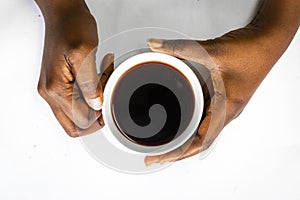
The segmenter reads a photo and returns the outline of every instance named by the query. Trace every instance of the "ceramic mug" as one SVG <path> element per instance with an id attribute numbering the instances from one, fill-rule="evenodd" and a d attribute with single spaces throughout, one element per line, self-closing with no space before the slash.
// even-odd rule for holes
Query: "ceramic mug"
<path id="1" fill-rule="evenodd" d="M 155 155 L 166 153 L 171 151 L 182 145 L 195 134 L 199 125 L 202 116 L 204 104 L 203 93 L 200 83 L 197 77 L 190 67 L 184 62 L 177 58 L 166 54 L 153 52 L 148 52 L 136 55 L 129 58 L 123 62 L 114 70 L 107 83 L 104 92 L 104 100 L 102 108 L 102 113 L 105 125 L 102 131 L 107 139 L 117 147 L 127 152 L 136 154 Z"/>

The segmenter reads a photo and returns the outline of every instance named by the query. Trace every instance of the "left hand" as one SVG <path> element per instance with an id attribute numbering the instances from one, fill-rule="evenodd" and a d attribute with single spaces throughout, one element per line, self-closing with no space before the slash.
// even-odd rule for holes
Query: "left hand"
<path id="1" fill-rule="evenodd" d="M 223 55 L 216 54 L 222 49 L 215 49 L 208 54 L 207 51 L 212 48 L 216 41 L 202 41 L 180 40 L 165 40 L 149 39 L 149 46 L 152 50 L 168 54 L 179 58 L 196 62 L 202 64 L 209 70 L 212 82 L 214 94 L 210 98 L 207 90 L 204 90 L 205 104 L 203 115 L 203 119 L 195 136 L 189 139 L 190 140 L 180 147 L 166 154 L 154 156 L 147 156 L 145 159 L 145 164 L 148 165 L 158 162 L 159 163 L 172 162 L 192 156 L 207 149 L 212 143 L 227 123 L 228 123 L 237 116 L 238 116 L 246 104 L 247 99 L 239 98 L 245 96 L 243 93 L 251 93 L 251 91 L 245 89 L 242 82 L 239 78 L 236 79 L 233 69 L 236 64 L 225 62 Z M 217 57 L 220 62 L 222 58 L 222 62 L 228 64 L 228 66 L 222 65 L 213 65 Z M 236 59 L 232 57 L 228 60 L 235 61 Z M 229 48 L 227 53 L 232 52 Z M 245 54 L 243 50 L 241 54 Z M 230 98 L 226 98 L 227 94 Z M 210 60 L 211 57 L 214 60 Z"/>
<path id="2" fill-rule="evenodd" d="M 218 38 L 205 41 L 179 40 L 167 40 L 149 39 L 148 46 L 154 51 L 165 53 L 183 59 L 192 61 L 204 65 L 210 72 L 214 93 L 204 111 L 204 118 L 199 127 L 197 134 L 181 147 L 163 155 L 151 156 L 146 156 L 145 160 L 145 164 L 172 162 L 192 156 L 205 150 L 209 147 L 225 126 L 240 114 L 262 81 L 288 47 L 299 27 L 300 21 L 300 14 L 297 9 L 300 5 L 300 1 L 281 1 L 265 0 L 253 21 L 243 28 L 232 31 Z M 289 9 L 293 11 L 286 12 Z"/>

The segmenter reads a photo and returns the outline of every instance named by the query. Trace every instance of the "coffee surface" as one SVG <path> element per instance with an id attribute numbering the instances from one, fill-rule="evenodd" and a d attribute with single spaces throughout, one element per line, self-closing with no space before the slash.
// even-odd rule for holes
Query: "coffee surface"
<path id="1" fill-rule="evenodd" d="M 195 102 L 193 92 L 190 84 L 186 77 L 173 67 L 163 63 L 157 62 L 147 62 L 135 66 L 126 72 L 120 79 L 114 88 L 112 100 L 112 110 L 113 118 L 117 126 L 124 136 L 136 143 L 148 146 L 158 146 L 169 142 L 180 135 L 187 127 L 192 117 Z"/>

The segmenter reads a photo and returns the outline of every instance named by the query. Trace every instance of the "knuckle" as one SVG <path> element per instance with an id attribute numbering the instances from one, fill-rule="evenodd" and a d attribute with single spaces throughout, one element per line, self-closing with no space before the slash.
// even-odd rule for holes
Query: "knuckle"
<path id="1" fill-rule="evenodd" d="M 209 138 L 205 139 L 201 147 L 201 151 L 205 151 L 209 149 L 212 145 L 215 140 L 215 137 L 211 137 L 213 138 Z"/>
<path id="2" fill-rule="evenodd" d="M 209 148 L 213 142 L 214 141 L 210 141 L 205 143 L 202 145 L 202 147 L 201 151 L 205 151 L 209 149 Z"/>
<path id="3" fill-rule="evenodd" d="M 79 134 L 77 130 L 73 127 L 74 128 L 64 128 L 65 132 L 71 137 L 74 138 L 79 137 Z"/>
<path id="4" fill-rule="evenodd" d="M 86 82 L 81 82 L 80 80 L 80 87 L 81 91 L 85 94 L 83 95 L 91 96 L 95 95 L 97 92 L 98 80 L 93 81 L 91 80 Z"/>
<path id="5" fill-rule="evenodd" d="M 74 67 L 79 70 L 82 66 L 81 65 L 85 62 L 83 61 L 92 60 L 94 59 L 93 55 L 94 56 L 97 50 L 97 44 L 94 44 L 81 41 L 74 41 L 70 46 L 68 50 L 65 54 L 65 59 L 67 63 L 70 67 Z"/>
<path id="6" fill-rule="evenodd" d="M 49 96 L 54 97 L 58 95 L 57 88 L 57 86 L 51 81 L 50 81 L 46 83 L 45 87 L 45 91 Z"/>
<path id="7" fill-rule="evenodd" d="M 228 109 L 227 114 L 228 112 L 227 117 L 227 121 L 230 121 L 234 119 L 240 115 L 243 110 L 244 106 L 245 106 L 245 102 L 243 98 L 235 97 L 237 98 L 230 98 L 230 99 L 227 104 L 227 111 Z"/>
<path id="8" fill-rule="evenodd" d="M 45 99 L 47 97 L 45 89 L 45 88 L 39 81 L 37 88 L 37 90 L 40 96 Z"/>
<path id="9" fill-rule="evenodd" d="M 77 126 L 81 129 L 87 129 L 93 124 L 94 120 L 93 121 L 91 116 L 86 117 L 82 116 L 80 118 L 79 116 L 76 120 L 75 118 L 74 121 L 76 125 Z"/>
<path id="10" fill-rule="evenodd" d="M 221 102 L 225 101 L 226 97 L 226 96 L 225 92 L 219 90 L 215 90 L 214 95 L 214 97 L 219 101 L 217 102 Z"/>
<path id="11" fill-rule="evenodd" d="M 92 122 L 90 120 L 86 119 L 85 120 L 81 120 L 76 122 L 76 124 L 79 128 L 83 129 L 87 129 L 91 126 Z"/>
<path id="12" fill-rule="evenodd" d="M 76 126 L 77 126 L 81 129 L 88 129 L 95 121 L 96 120 L 98 119 L 99 115 L 94 111 L 90 109 L 89 109 L 88 113 L 84 114 L 84 113 L 79 114 L 78 117 L 79 118 L 74 119 Z"/>
<path id="13" fill-rule="evenodd" d="M 185 47 L 185 41 L 183 40 L 174 40 L 173 42 L 172 51 L 175 53 L 179 53 L 183 51 Z"/>
<path id="14" fill-rule="evenodd" d="M 225 55 L 225 51 L 223 43 L 224 43 L 224 38 L 214 38 L 216 39 L 211 39 L 199 42 L 199 43 L 204 49 L 212 59 L 216 61 L 220 59 L 220 57 L 224 56 Z"/>
<path id="15" fill-rule="evenodd" d="M 242 98 L 236 97 L 238 98 L 231 99 L 232 104 L 238 109 L 242 107 L 244 104 L 244 100 Z"/>

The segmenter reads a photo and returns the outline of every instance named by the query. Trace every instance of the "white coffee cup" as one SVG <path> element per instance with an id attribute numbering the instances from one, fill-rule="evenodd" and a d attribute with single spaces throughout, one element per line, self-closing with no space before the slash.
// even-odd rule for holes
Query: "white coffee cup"
<path id="1" fill-rule="evenodd" d="M 196 75 L 186 63 L 172 56 L 166 54 L 153 52 L 148 52 L 146 53 L 142 53 L 129 58 L 120 64 L 111 75 L 106 85 L 104 92 L 104 100 L 102 108 L 102 112 L 105 125 L 102 132 L 104 133 L 106 138 L 113 144 L 120 149 L 129 153 L 149 155 L 155 155 L 167 153 L 183 145 L 187 140 L 193 136 L 199 125 L 202 115 L 204 103 L 202 87 Z M 112 97 L 116 86 L 119 80 L 126 72 L 137 65 L 148 62 L 159 62 L 171 66 L 182 74 L 189 81 L 194 97 L 194 110 L 189 124 L 181 134 L 168 143 L 156 146 L 148 146 L 136 143 L 128 139 L 120 130 L 115 122 L 112 112 Z"/>

